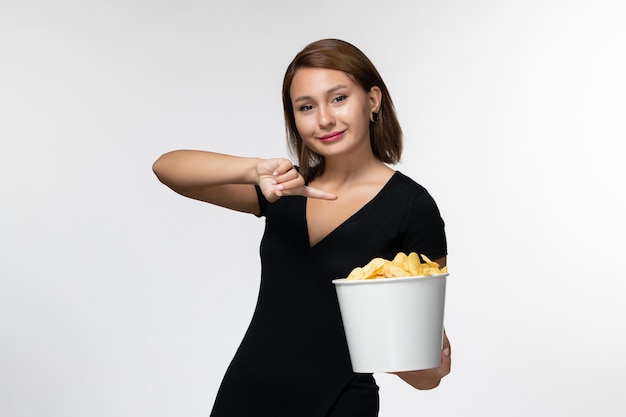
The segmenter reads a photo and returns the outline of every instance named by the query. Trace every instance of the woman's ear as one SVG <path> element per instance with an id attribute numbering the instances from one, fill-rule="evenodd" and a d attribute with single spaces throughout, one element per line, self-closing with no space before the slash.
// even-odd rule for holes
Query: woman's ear
<path id="1" fill-rule="evenodd" d="M 376 113 L 380 111 L 380 109 L 382 98 L 382 93 L 379 87 L 377 86 L 372 86 L 368 94 L 370 102 L 370 107 L 371 112 L 376 112 Z"/>

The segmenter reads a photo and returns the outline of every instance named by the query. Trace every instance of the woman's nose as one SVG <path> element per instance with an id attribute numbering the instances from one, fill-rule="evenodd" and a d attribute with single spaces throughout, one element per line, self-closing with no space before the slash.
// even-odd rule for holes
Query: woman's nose
<path id="1" fill-rule="evenodd" d="M 318 112 L 318 123 L 321 129 L 330 126 L 334 125 L 334 116 L 331 109 L 330 109 L 326 106 L 320 106 Z"/>

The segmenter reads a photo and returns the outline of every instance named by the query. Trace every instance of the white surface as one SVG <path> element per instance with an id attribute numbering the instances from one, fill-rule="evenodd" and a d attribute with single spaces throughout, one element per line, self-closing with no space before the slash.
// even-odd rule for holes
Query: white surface
<path id="1" fill-rule="evenodd" d="M 445 306 L 445 293 L 447 274 L 435 276 L 356 280 L 351 281 L 344 279 L 333 280 L 337 294 L 353 370 L 360 373 L 395 372 L 435 368 L 440 365 Z"/>
<path id="2" fill-rule="evenodd" d="M 223 373 L 248 325 L 256 298 L 259 277 L 258 244 L 264 221 L 181 198 L 157 183 L 150 164 L 165 150 L 195 148 L 259 156 L 286 156 L 280 92 L 283 73 L 292 56 L 313 39 L 335 36 L 353 42 L 372 58 L 389 86 L 406 136 L 404 159 L 398 168 L 427 187 L 437 201 L 448 226 L 450 282 L 447 289 L 446 328 L 452 344 L 453 372 L 435 391 L 417 392 L 393 375 L 377 374 L 381 392 L 381 417 L 427 416 L 625 416 L 622 388 L 626 386 L 625 293 L 626 204 L 623 197 L 626 96 L 626 3 L 621 0 L 395 1 L 320 0 L 316 2 L 171 0 L 49 1 L 0 1 L 0 370 L 0 415 L 15 417 L 207 416 Z"/>

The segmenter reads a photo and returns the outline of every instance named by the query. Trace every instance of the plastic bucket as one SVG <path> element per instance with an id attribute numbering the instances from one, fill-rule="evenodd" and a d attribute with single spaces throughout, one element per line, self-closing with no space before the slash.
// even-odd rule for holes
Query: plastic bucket
<path id="1" fill-rule="evenodd" d="M 443 331 L 446 283 L 447 274 L 429 276 L 356 280 L 337 279 L 332 281 L 336 289 L 345 332 L 353 369 L 356 373 L 394 372 L 434 368 L 440 365 Z"/>

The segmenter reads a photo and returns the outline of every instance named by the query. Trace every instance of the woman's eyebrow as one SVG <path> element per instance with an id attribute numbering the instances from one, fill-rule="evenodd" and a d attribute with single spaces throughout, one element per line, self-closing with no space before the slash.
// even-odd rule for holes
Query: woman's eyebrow
<path id="1" fill-rule="evenodd" d="M 340 84 L 327 90 L 327 95 L 330 95 L 343 88 L 347 88 L 347 86 L 342 84 Z M 294 104 L 302 101 L 307 101 L 312 100 L 312 96 L 300 96 L 294 100 Z"/>

